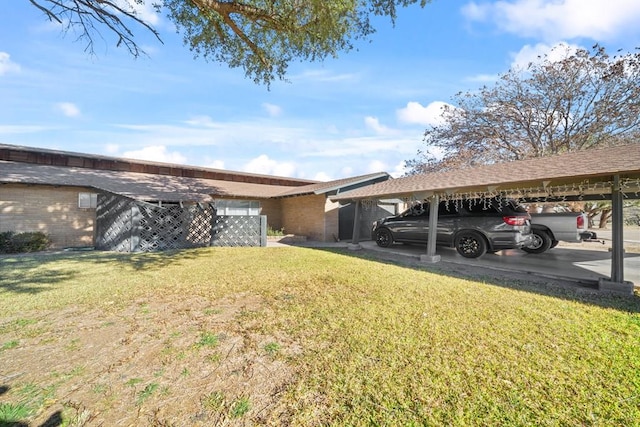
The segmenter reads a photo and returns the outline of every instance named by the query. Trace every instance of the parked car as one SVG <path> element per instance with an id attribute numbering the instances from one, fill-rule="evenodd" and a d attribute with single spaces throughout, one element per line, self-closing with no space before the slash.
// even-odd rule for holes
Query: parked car
<path id="1" fill-rule="evenodd" d="M 438 227 L 436 244 L 455 248 L 460 255 L 469 258 L 477 258 L 488 252 L 493 253 L 500 250 L 521 248 L 530 245 L 532 237 L 530 230 L 530 216 L 526 209 L 511 199 L 494 198 L 490 199 L 474 199 L 443 201 L 438 205 Z M 428 239 L 430 206 L 428 202 L 420 202 L 399 215 L 383 218 L 373 222 L 372 237 L 379 247 L 389 247 L 393 242 L 413 243 L 426 243 Z"/>
<path id="2" fill-rule="evenodd" d="M 556 246 L 561 241 L 576 243 L 584 241 L 598 241 L 597 234 L 588 230 L 588 218 L 585 213 L 577 212 L 543 212 L 543 213 L 531 213 L 531 231 L 533 235 L 532 243 L 528 246 L 522 248 L 525 252 L 536 254 L 542 253 Z"/>

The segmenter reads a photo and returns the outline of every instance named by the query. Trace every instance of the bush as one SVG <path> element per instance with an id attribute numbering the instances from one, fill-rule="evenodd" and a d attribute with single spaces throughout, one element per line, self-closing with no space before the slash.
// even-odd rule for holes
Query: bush
<path id="1" fill-rule="evenodd" d="M 268 226 L 267 229 L 267 236 L 284 236 L 285 234 L 284 232 L 284 228 L 279 229 L 279 230 L 274 229 L 270 226 Z"/>
<path id="2" fill-rule="evenodd" d="M 9 231 L 0 233 L 0 253 L 17 253 L 41 251 L 47 249 L 51 243 L 49 237 L 45 234 L 41 232 L 32 232 L 16 233 Z"/>

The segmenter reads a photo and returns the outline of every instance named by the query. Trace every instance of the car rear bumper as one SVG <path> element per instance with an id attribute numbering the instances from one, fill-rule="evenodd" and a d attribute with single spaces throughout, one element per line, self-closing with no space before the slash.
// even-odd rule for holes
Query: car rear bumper
<path id="1" fill-rule="evenodd" d="M 533 234 L 511 233 L 505 233 L 491 239 L 490 244 L 494 250 L 511 249 L 519 249 L 523 247 L 527 247 L 533 243 Z"/>

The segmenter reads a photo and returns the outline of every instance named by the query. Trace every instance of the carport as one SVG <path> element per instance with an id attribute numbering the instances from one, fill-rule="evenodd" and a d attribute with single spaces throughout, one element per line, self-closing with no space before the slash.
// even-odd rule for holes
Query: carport
<path id="1" fill-rule="evenodd" d="M 407 202 L 426 200 L 431 202 L 427 251 L 421 258 L 422 262 L 434 263 L 440 261 L 440 256 L 436 253 L 437 207 L 440 200 L 451 200 L 500 197 L 513 198 L 525 202 L 548 202 L 609 200 L 612 204 L 612 241 L 611 276 L 606 280 L 599 280 L 599 290 L 633 295 L 633 284 L 624 280 L 623 217 L 623 199 L 640 199 L 640 142 L 617 146 L 585 150 L 552 156 L 472 167 L 461 170 L 416 175 L 390 180 L 330 197 L 335 201 L 351 201 L 356 203 L 356 211 L 352 241 L 348 248 L 355 250 L 360 249 L 360 216 L 358 212 L 364 204 L 370 204 L 389 199 L 400 199 Z"/>

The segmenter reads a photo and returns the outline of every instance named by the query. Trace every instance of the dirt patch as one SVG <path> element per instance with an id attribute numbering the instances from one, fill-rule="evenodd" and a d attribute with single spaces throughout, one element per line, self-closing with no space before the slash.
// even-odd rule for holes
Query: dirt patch
<path id="1" fill-rule="evenodd" d="M 292 380 L 293 372 L 286 362 L 297 347 L 287 337 L 266 335 L 261 328 L 261 319 L 270 313 L 260 296 L 242 294 L 213 302 L 202 298 L 141 299 L 127 306 L 119 306 L 117 302 L 103 309 L 86 310 L 71 308 L 61 311 L 22 313 L 19 318 L 4 319 L 0 327 L 2 342 L 18 342 L 19 346 L 8 351 L 0 351 L 0 384 L 6 392 L 0 399 L 5 402 L 25 402 L 39 412 L 31 418 L 33 426 L 55 422 L 64 411 L 65 419 L 74 421 L 71 425 L 121 426 L 138 425 L 227 425 L 266 424 L 283 391 Z"/>

